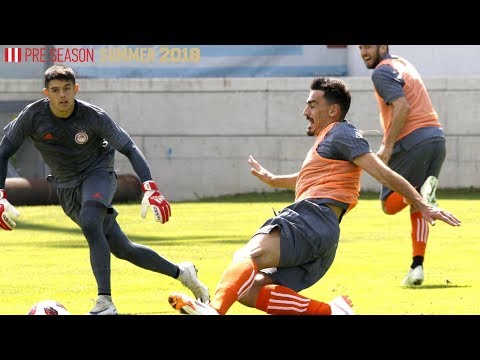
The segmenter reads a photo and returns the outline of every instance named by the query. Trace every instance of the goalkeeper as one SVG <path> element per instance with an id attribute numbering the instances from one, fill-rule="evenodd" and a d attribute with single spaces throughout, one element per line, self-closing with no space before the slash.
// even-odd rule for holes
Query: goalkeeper
<path id="1" fill-rule="evenodd" d="M 166 259 L 150 248 L 130 241 L 121 229 L 116 219 L 118 212 L 111 206 L 117 187 L 117 177 L 114 168 L 115 149 L 126 156 L 142 183 L 143 196 L 140 215 L 145 218 L 150 207 L 156 221 L 164 225 L 171 217 L 171 207 L 152 178 L 146 159 L 127 133 L 111 119 L 105 111 L 96 106 L 75 98 L 79 88 L 72 68 L 62 65 L 53 65 L 45 71 L 43 92 L 46 97 L 30 104 L 12 121 L 5 128 L 5 134 L 0 143 L 0 227 L 8 232 L 15 228 L 20 214 L 8 200 L 5 188 L 8 160 L 29 137 L 52 172 L 48 179 L 56 183 L 58 200 L 64 211 L 81 229 L 88 243 L 91 266 L 98 290 L 95 306 L 89 311 L 90 315 L 117 315 L 117 310 L 112 300 L 111 285 L 111 253 L 118 258 L 126 260 L 139 267 L 175 278 L 192 291 L 196 298 L 203 302 L 209 302 L 208 288 L 197 278 L 197 272 L 193 263 L 187 262 L 176 264 Z"/>

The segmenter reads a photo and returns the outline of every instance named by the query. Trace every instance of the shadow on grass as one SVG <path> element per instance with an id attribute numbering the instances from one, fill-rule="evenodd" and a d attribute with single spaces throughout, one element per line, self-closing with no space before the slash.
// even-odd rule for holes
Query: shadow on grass
<path id="1" fill-rule="evenodd" d="M 126 234 L 129 239 L 133 242 L 150 245 L 177 246 L 185 243 L 192 244 L 213 244 L 222 243 L 239 244 L 241 245 L 246 243 L 249 239 L 243 237 L 239 238 L 219 236 L 200 236 L 195 235 L 189 236 L 171 236 L 133 235 Z M 22 223 L 17 229 L 51 232 L 55 233 L 54 237 L 58 239 L 54 242 L 45 244 L 45 246 L 55 248 L 73 248 L 86 247 L 87 245 L 86 240 L 84 240 L 82 232 L 79 228 L 73 228 L 59 227 L 52 225 L 34 224 Z M 82 237 L 82 241 L 78 242 L 79 241 L 64 240 L 60 234 L 77 234 Z M 26 241 L 22 241 L 18 246 L 24 246 L 27 244 L 31 244 L 38 245 L 38 241 L 33 239 Z M 194 243 L 195 240 L 200 241 L 199 243 Z"/>
<path id="2" fill-rule="evenodd" d="M 406 286 L 402 287 L 405 289 L 422 290 L 430 290 L 441 289 L 446 288 L 444 289 L 451 288 L 468 288 L 472 286 L 468 285 L 461 285 L 443 284 L 434 284 L 430 285 L 412 286 Z"/>
<path id="3" fill-rule="evenodd" d="M 31 224 L 27 222 L 23 222 L 18 225 L 17 224 L 16 230 L 24 230 L 47 231 L 52 231 L 60 233 L 69 233 L 67 234 L 76 233 L 80 234 L 82 233 L 79 227 L 60 227 L 50 224 Z"/>

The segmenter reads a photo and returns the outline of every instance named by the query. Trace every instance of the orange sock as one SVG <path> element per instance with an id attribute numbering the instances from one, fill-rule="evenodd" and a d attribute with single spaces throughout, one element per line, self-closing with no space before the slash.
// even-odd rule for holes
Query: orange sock
<path id="1" fill-rule="evenodd" d="M 251 258 L 244 257 L 235 259 L 225 270 L 218 285 L 213 299 L 209 305 L 215 309 L 220 315 L 225 315 L 228 310 L 253 284 L 255 276 L 258 272 L 258 268 Z"/>
<path id="2" fill-rule="evenodd" d="M 272 284 L 264 286 L 259 293 L 256 304 L 256 308 L 269 314 L 274 315 L 331 315 L 331 308 L 329 304 L 307 298 L 286 287 Z"/>
<path id="3" fill-rule="evenodd" d="M 412 244 L 413 256 L 425 256 L 426 247 L 428 239 L 429 231 L 429 226 L 426 220 L 423 219 L 421 212 L 417 211 L 410 215 L 412 228 L 411 234 Z"/>
<path id="4" fill-rule="evenodd" d="M 392 215 L 397 213 L 402 210 L 407 206 L 410 204 L 406 203 L 405 198 L 401 195 L 396 192 L 394 192 L 389 195 L 385 201 L 384 206 L 385 209 L 387 214 Z"/>

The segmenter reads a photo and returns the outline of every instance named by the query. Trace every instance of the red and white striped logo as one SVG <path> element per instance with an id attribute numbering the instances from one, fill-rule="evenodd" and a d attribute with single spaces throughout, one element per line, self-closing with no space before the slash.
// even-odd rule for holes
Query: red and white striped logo
<path id="1" fill-rule="evenodd" d="M 22 49 L 20 48 L 5 48 L 4 54 L 5 62 L 22 62 Z"/>

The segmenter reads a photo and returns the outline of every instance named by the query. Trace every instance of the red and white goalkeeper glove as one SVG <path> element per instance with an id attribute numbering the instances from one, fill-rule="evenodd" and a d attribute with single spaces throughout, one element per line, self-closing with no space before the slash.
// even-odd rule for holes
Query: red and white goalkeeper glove
<path id="1" fill-rule="evenodd" d="M 171 214 L 171 208 L 168 202 L 160 192 L 157 185 L 154 181 L 150 180 L 146 181 L 142 184 L 142 189 L 144 192 L 144 194 L 141 205 L 141 217 L 145 219 L 147 212 L 148 208 L 151 207 L 156 221 L 159 222 L 164 223 L 168 221 Z"/>
<path id="2" fill-rule="evenodd" d="M 9 231 L 13 230 L 16 226 L 15 220 L 20 216 L 20 213 L 16 210 L 14 206 L 10 204 L 6 197 L 6 193 L 4 189 L 0 189 L 0 228 Z"/>

